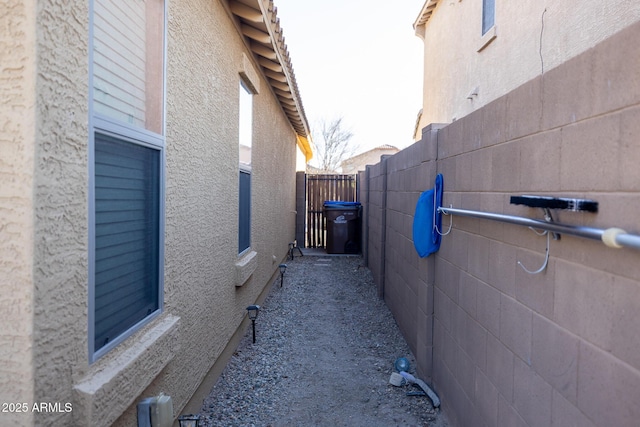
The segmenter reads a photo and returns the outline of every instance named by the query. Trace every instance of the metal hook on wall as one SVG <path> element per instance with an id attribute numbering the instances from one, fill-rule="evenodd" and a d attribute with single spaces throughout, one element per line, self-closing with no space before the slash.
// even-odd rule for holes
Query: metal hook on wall
<path id="1" fill-rule="evenodd" d="M 537 235 L 542 236 L 546 235 L 547 237 L 546 247 L 545 254 L 545 258 L 543 264 L 538 270 L 532 271 L 528 269 L 519 261 L 517 263 L 523 270 L 529 274 L 538 274 L 544 271 L 548 265 L 549 257 L 550 236 L 553 235 L 554 240 L 560 240 L 561 236 L 559 233 L 547 231 L 539 232 L 532 227 L 527 227 L 530 229 Z M 544 214 L 544 220 L 549 223 L 553 223 L 554 221 L 553 217 L 549 208 L 545 207 L 543 208 Z"/>
<path id="2" fill-rule="evenodd" d="M 448 235 L 452 230 L 452 227 L 453 219 L 451 216 L 450 223 L 449 227 L 447 231 L 448 232 L 442 233 L 439 229 L 437 223 L 434 218 L 433 225 L 434 223 L 434 229 L 439 235 L 444 236 Z M 434 217 L 438 211 L 437 209 L 434 209 Z M 445 212 L 443 214 L 447 216 L 451 215 Z M 450 205 L 451 209 L 452 205 Z"/>
<path id="3" fill-rule="evenodd" d="M 436 176 L 435 182 L 433 202 L 433 218 L 432 222 L 433 226 L 432 234 L 434 230 L 439 236 L 446 236 L 451 232 L 453 220 L 451 217 L 451 219 L 448 231 L 444 233 L 440 230 L 439 223 L 441 226 L 442 219 L 441 214 L 443 213 L 438 210 L 441 208 L 442 201 L 443 183 L 443 178 L 441 173 Z M 444 213 L 444 215 L 449 215 L 448 213 Z"/>
<path id="4" fill-rule="evenodd" d="M 551 233 L 546 230 L 542 233 L 537 232 L 536 230 L 531 227 L 528 227 L 538 235 L 546 235 L 547 239 L 546 244 L 545 257 L 543 265 L 539 269 L 532 271 L 526 268 L 521 261 L 517 261 L 517 263 L 526 273 L 531 274 L 538 274 L 544 271 L 548 265 L 549 259 L 549 253 L 550 239 Z"/>

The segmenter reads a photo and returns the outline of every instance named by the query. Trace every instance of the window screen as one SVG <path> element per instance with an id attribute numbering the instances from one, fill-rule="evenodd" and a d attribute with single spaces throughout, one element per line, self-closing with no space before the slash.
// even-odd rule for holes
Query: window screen
<path id="1" fill-rule="evenodd" d="M 249 248 L 251 243 L 250 240 L 251 218 L 251 173 L 241 170 L 239 174 L 239 244 L 239 253 L 240 253 Z"/>
<path id="2" fill-rule="evenodd" d="M 98 350 L 159 308 L 159 271 L 160 187 L 161 151 L 103 135 L 98 133 L 95 137 L 95 282 L 94 351 Z"/>

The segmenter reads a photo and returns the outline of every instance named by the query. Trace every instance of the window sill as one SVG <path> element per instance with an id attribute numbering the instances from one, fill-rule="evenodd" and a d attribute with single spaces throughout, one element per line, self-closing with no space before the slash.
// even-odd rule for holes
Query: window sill
<path id="1" fill-rule="evenodd" d="M 254 251 L 250 251 L 243 256 L 235 265 L 236 273 L 236 278 L 235 283 L 236 287 L 241 287 L 246 283 L 257 268 L 257 253 Z"/>
<path id="2" fill-rule="evenodd" d="M 495 24 L 494 26 L 487 31 L 481 38 L 479 47 L 477 50 L 478 53 L 485 49 L 497 36 L 497 32 Z"/>
<path id="3" fill-rule="evenodd" d="M 130 339 L 119 345 L 128 347 L 120 354 L 112 358 L 106 357 L 92 365 L 89 373 L 74 388 L 75 401 L 74 410 L 74 417 L 80 424 L 96 426 L 111 425 L 145 390 L 175 356 L 179 349 L 179 329 L 180 317 L 168 315 L 160 318 L 153 326 L 137 339 Z"/>

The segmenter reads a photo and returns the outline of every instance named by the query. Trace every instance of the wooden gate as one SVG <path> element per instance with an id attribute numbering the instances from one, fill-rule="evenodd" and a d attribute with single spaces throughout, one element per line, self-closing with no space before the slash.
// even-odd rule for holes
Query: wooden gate
<path id="1" fill-rule="evenodd" d="M 340 175 L 326 174 L 316 175 L 306 174 L 306 239 L 305 246 L 309 248 L 326 248 L 326 221 L 323 211 L 323 207 L 324 201 L 340 201 L 353 202 L 357 201 L 357 175 Z"/>

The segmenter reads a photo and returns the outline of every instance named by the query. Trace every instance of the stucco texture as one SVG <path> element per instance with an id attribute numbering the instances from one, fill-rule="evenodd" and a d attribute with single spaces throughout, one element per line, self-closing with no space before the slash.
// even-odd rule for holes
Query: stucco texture
<path id="1" fill-rule="evenodd" d="M 34 403 L 49 402 L 73 403 L 73 384 L 87 369 L 87 258 L 88 226 L 87 222 L 88 66 L 88 10 L 86 2 L 71 2 L 53 1 L 38 5 L 36 18 L 38 25 L 35 30 L 36 88 L 36 110 L 34 155 L 35 181 L 33 185 L 33 201 L 34 243 L 33 267 L 34 293 L 32 303 L 34 308 L 33 331 Z M 53 411 L 34 414 L 35 424 L 70 423 L 73 412 Z M 32 10 L 33 6 L 26 2 L 27 9 Z"/>
<path id="2" fill-rule="evenodd" d="M 424 41 L 424 54 L 423 109 L 420 128 L 432 123 L 448 123 L 460 118 L 498 98 L 533 78 L 559 65 L 640 19 L 640 4 L 633 0 L 626 0 L 612 3 L 574 0 L 558 2 L 548 0 L 519 2 L 496 0 L 495 39 L 478 52 L 490 37 L 481 35 L 482 2 L 465 0 L 457 1 L 445 1 L 441 0 L 425 26 L 416 28 L 416 32 Z"/>
<path id="3" fill-rule="evenodd" d="M 152 396 L 162 392 L 172 395 L 176 412 L 186 404 L 246 316 L 246 307 L 255 302 L 286 255 L 289 243 L 294 237 L 296 135 L 265 81 L 256 82 L 260 92 L 253 96 L 253 125 L 251 211 L 251 247 L 247 254 L 238 255 L 238 175 L 239 153 L 238 138 L 240 73 L 249 65 L 249 73 L 263 80 L 255 63 L 246 65 L 246 57 L 252 57 L 220 2 L 198 1 L 190 4 L 170 2 L 168 28 L 165 275 L 165 311 L 180 316 L 180 351 L 142 395 Z M 248 264 L 256 266 L 248 280 L 240 286 L 236 282 L 236 264 L 254 252 L 256 259 Z M 115 424 L 130 425 L 135 419 L 135 407 L 131 406 Z"/>
<path id="4" fill-rule="evenodd" d="M 0 402 L 32 402 L 34 393 L 32 360 L 33 314 L 32 302 L 33 292 L 33 223 L 32 219 L 34 172 L 35 70 L 33 37 L 35 24 L 35 14 L 19 1 L 9 1 L 2 7 L 7 9 L 0 15 L 0 50 L 2 57 L 0 64 L 0 277 L 0 317 L 5 325 L 0 332 Z M 2 413 L 2 422 L 13 425 L 32 422 L 32 414 Z"/>
<path id="5" fill-rule="evenodd" d="M 135 425 L 137 400 L 163 393 L 171 396 L 177 417 L 246 317 L 246 306 L 257 302 L 284 258 L 295 233 L 295 185 L 296 135 L 224 5 L 220 1 L 168 2 L 168 22 L 166 122 L 164 312 L 94 363 L 89 363 L 88 345 L 89 191 L 89 4 L 79 0 L 32 2 L 13 0 L 0 15 L 0 48 L 2 55 L 0 85 L 0 281 L 0 315 L 7 326 L 0 333 L 0 401 L 29 403 L 29 414 L 0 414 L 0 425 Z M 238 286 L 237 266 L 247 260 L 238 255 L 238 98 L 241 71 L 255 80 L 252 174 L 251 260 L 242 272 L 249 278 Z M 32 413 L 32 403 L 59 403 L 62 410 Z"/>
<path id="6" fill-rule="evenodd" d="M 2 421 L 21 425 L 66 423 L 72 414 L 65 412 L 33 413 L 32 404 L 43 402 L 72 402 L 73 371 L 86 365 L 86 325 L 86 313 L 87 224 L 86 203 L 87 170 L 86 157 L 87 133 L 87 10 L 83 2 L 47 2 L 36 8 L 29 2 L 13 1 L 2 15 L 2 28 L 9 29 L 9 34 L 3 33 L 2 90 L 2 172 L 4 176 L 2 188 L 2 268 L 9 270 L 2 273 L 3 300 L 2 319 L 12 326 L 4 331 L 5 337 L 12 336 L 8 345 L 2 345 L 4 371 L 0 376 L 9 387 L 2 386 L 3 402 L 28 403 L 28 414 L 2 414 Z"/>

